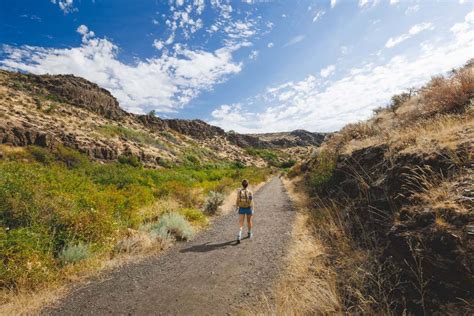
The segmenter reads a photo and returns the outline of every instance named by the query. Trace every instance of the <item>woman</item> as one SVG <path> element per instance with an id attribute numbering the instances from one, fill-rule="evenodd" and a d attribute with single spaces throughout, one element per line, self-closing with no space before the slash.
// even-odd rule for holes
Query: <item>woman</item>
<path id="1" fill-rule="evenodd" d="M 237 242 L 238 240 L 239 244 L 242 237 L 242 231 L 244 223 L 245 217 L 247 217 L 248 238 L 252 238 L 253 235 L 252 230 L 252 217 L 255 209 L 254 206 L 253 196 L 252 192 L 248 188 L 249 184 L 247 180 L 242 180 L 242 188 L 238 191 L 236 203 L 236 208 L 238 208 L 239 218 L 239 232 L 237 238 Z"/>

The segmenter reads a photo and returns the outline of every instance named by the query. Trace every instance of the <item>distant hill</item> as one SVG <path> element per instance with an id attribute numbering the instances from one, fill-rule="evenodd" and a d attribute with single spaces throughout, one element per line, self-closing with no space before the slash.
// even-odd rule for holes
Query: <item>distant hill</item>
<path id="1" fill-rule="evenodd" d="M 262 142 L 270 144 L 273 146 L 286 148 L 286 147 L 309 146 L 319 146 L 323 142 L 326 137 L 327 133 L 317 133 L 311 132 L 304 130 L 295 130 L 290 132 L 267 133 L 259 134 L 251 134 L 249 135 L 260 139 Z"/>
<path id="2" fill-rule="evenodd" d="M 151 115 L 137 115 L 124 111 L 110 92 L 87 80 L 71 75 L 38 75 L 17 73 L 1 70 L 0 75 L 0 142 L 18 146 L 35 145 L 46 147 L 52 147 L 61 144 L 87 154 L 92 158 L 100 160 L 115 160 L 122 156 L 134 156 L 147 166 L 165 166 L 171 162 L 180 164 L 188 159 L 197 159 L 203 162 L 230 161 L 238 161 L 247 165 L 263 166 L 265 162 L 261 157 L 249 154 L 248 148 L 269 149 L 282 149 L 301 146 L 319 146 L 325 134 L 312 133 L 300 130 L 287 133 L 249 135 L 226 132 L 222 129 L 199 120 L 162 119 Z"/>

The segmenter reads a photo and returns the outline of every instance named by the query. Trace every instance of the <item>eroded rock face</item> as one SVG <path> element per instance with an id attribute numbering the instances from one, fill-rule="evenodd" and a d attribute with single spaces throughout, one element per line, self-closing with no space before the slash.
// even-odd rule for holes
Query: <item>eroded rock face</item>
<path id="1" fill-rule="evenodd" d="M 248 135 L 259 139 L 259 140 L 268 144 L 267 146 L 270 146 L 284 148 L 292 147 L 313 146 L 319 146 L 324 140 L 327 134 L 325 133 L 315 133 L 304 130 L 295 130 L 290 132 L 270 133 L 258 134 L 254 134 Z"/>
<path id="2" fill-rule="evenodd" d="M 32 89 L 36 89 L 38 93 L 48 96 L 52 98 L 56 98 L 60 101 L 69 103 L 89 110 L 110 119 L 119 119 L 127 113 L 121 109 L 116 98 L 112 96 L 110 92 L 87 80 L 73 75 L 45 75 L 21 74 L 16 74 L 15 79 L 25 84 L 29 84 Z"/>
<path id="3" fill-rule="evenodd" d="M 387 260 L 402 272 L 401 280 L 410 284 L 417 281 L 416 269 L 423 271 L 426 284 L 425 307 L 430 312 L 438 311 L 441 305 L 457 302 L 457 298 L 471 298 L 474 285 L 474 241 L 466 234 L 466 226 L 474 222 L 474 203 L 468 195 L 474 189 L 474 174 L 468 172 L 470 162 L 463 162 L 467 165 L 455 165 L 447 159 L 449 153 L 442 150 L 435 153 L 402 154 L 390 157 L 388 145 L 381 145 L 364 148 L 353 152 L 349 155 L 340 156 L 330 181 L 320 194 L 341 203 L 345 207 L 341 213 L 354 238 L 359 241 L 361 247 L 367 247 L 367 236 L 369 236 L 381 255 L 379 259 L 383 262 Z M 416 195 L 425 193 L 426 185 L 424 181 L 431 181 L 434 189 L 447 176 L 450 180 L 454 196 L 459 196 L 449 204 L 437 203 L 429 203 Z M 405 307 L 399 306 L 400 310 L 407 307 L 410 313 L 422 313 L 423 309 L 419 302 L 421 296 L 411 285 L 398 290 L 405 301 Z M 459 144 L 456 153 L 459 157 L 473 149 L 467 144 Z M 466 212 L 470 207 L 472 212 Z"/>
<path id="4" fill-rule="evenodd" d="M 49 148 L 53 147 L 54 141 L 54 136 L 48 133 L 39 131 L 33 128 L 25 127 L 0 127 L 0 143 L 9 144 L 15 146 L 22 146 L 35 145 Z"/>
<path id="5" fill-rule="evenodd" d="M 210 125 L 205 122 L 201 120 L 189 120 L 171 119 L 165 120 L 168 127 L 182 134 L 190 136 L 197 139 L 207 139 L 212 138 L 216 136 L 225 136 L 225 131 L 218 127 Z"/>

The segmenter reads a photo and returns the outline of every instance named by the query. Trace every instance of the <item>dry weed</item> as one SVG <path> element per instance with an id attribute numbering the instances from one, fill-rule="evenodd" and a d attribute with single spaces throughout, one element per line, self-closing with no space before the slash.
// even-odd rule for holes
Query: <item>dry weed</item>
<path id="1" fill-rule="evenodd" d="M 292 241 L 285 259 L 286 267 L 280 278 L 276 283 L 273 293 L 274 301 L 264 296 L 260 297 L 256 307 L 245 307 L 243 314 L 250 315 L 294 315 L 317 314 L 331 314 L 341 311 L 341 305 L 337 290 L 335 273 L 329 264 L 323 244 L 315 232 L 316 228 L 311 224 L 310 213 L 306 207 L 310 202 L 301 191 L 296 189 L 294 183 L 284 180 L 285 185 L 298 212 L 294 224 L 292 232 Z"/>

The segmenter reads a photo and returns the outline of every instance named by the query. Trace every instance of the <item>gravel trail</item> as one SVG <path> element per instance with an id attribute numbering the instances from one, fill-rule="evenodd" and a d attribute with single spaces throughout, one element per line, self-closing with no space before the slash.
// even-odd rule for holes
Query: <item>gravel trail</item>
<path id="1" fill-rule="evenodd" d="M 238 246 L 235 241 L 238 220 L 235 212 L 217 218 L 209 229 L 201 232 L 190 242 L 177 244 L 166 252 L 148 258 L 138 263 L 133 263 L 109 272 L 84 284 L 75 286 L 66 297 L 50 307 L 42 311 L 43 314 L 64 315 L 114 314 L 139 315 L 216 315 L 235 314 L 242 303 L 251 304 L 257 296 L 264 293 L 271 299 L 271 291 L 272 283 L 279 274 L 291 235 L 291 231 L 294 214 L 290 201 L 279 178 L 275 177 L 254 194 L 256 207 L 254 219 L 254 238 L 244 239 Z"/>

